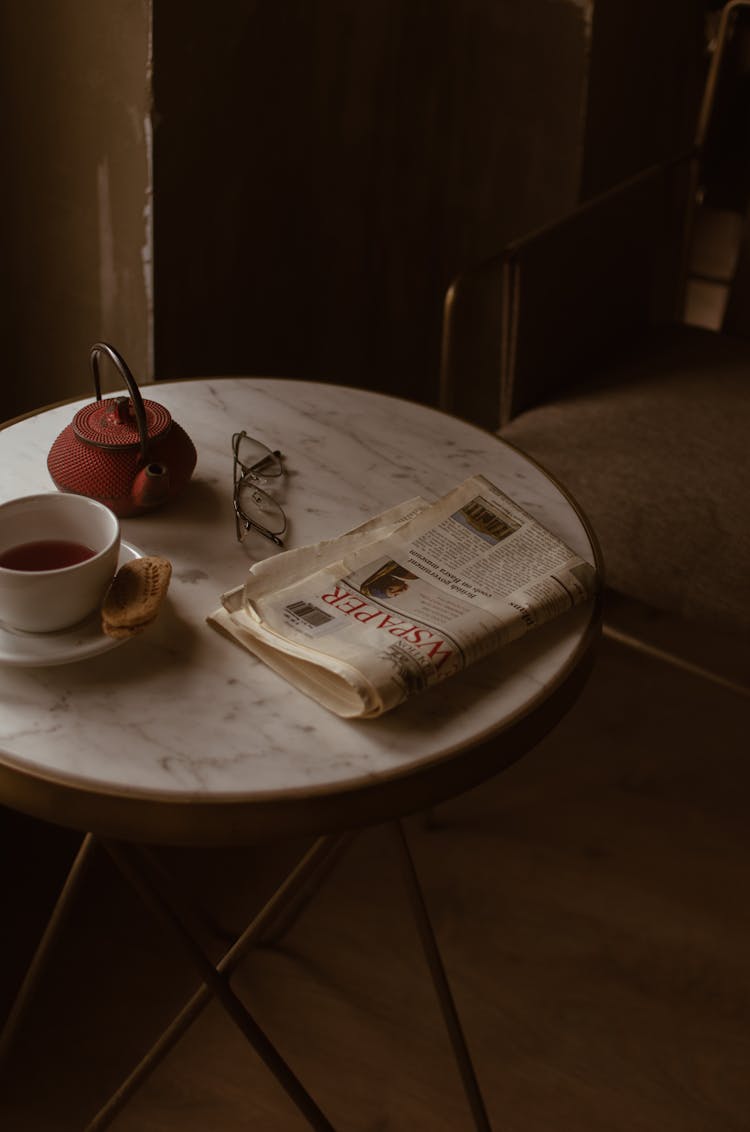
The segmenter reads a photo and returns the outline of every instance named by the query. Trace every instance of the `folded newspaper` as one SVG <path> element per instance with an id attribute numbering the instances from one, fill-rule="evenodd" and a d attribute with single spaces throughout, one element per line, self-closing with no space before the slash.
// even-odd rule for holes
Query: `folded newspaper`
<path id="1" fill-rule="evenodd" d="M 402 503 L 337 538 L 291 550 L 252 565 L 246 583 L 222 595 L 222 605 L 207 620 L 249 650 L 296 687 L 342 717 L 373 718 L 461 670 L 505 644 L 591 597 L 597 588 L 596 570 L 486 479 L 475 475 L 433 504 L 418 497 Z"/>

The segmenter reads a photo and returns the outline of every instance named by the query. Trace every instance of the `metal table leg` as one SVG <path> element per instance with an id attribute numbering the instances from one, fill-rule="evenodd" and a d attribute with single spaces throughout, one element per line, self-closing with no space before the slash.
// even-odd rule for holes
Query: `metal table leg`
<path id="1" fill-rule="evenodd" d="M 149 907 L 168 923 L 199 972 L 204 984 L 173 1020 L 156 1043 L 87 1126 L 86 1132 L 98 1132 L 107 1127 L 142 1083 L 180 1038 L 215 995 L 314 1130 L 334 1132 L 333 1127 L 232 989 L 228 979 L 251 946 L 270 936 L 275 938 L 305 906 L 353 835 L 320 837 L 218 963 L 214 966 L 190 929 L 191 913 L 152 855 L 144 848 L 106 840 L 100 841 L 121 872 Z M 401 857 L 405 882 L 423 948 L 477 1132 L 491 1132 L 491 1128 L 429 916 L 416 869 L 401 821 L 389 823 Z M 0 1039 L 0 1053 L 7 1051 L 19 1021 L 37 983 L 72 898 L 96 842 L 90 833 L 83 841 L 17 997 Z"/>
<path id="2" fill-rule="evenodd" d="M 401 855 L 406 886 L 420 937 L 465 1091 L 478 1132 L 491 1132 L 491 1127 L 445 971 L 440 953 L 427 910 L 422 889 L 401 821 L 396 821 L 390 824 Z"/>
<path id="3" fill-rule="evenodd" d="M 21 1019 L 32 997 L 53 949 L 55 940 L 65 919 L 74 895 L 90 861 L 94 843 L 93 837 L 87 833 L 80 845 L 33 957 L 19 989 L 0 1036 L 0 1065 L 7 1058 Z"/>
<path id="4" fill-rule="evenodd" d="M 337 857 L 342 845 L 349 842 L 351 835 L 320 837 L 303 856 L 276 891 L 218 963 L 215 969 L 227 978 L 242 960 L 250 947 L 266 940 L 269 927 L 275 938 L 278 933 L 277 925 L 290 906 L 298 913 L 298 901 L 309 899 L 311 886 L 320 879 L 320 869 L 325 869 L 331 856 Z M 86 1132 L 102 1132 L 178 1041 L 211 1000 L 214 991 L 205 983 L 193 996 L 144 1057 L 87 1126 Z"/>
<path id="5" fill-rule="evenodd" d="M 283 1087 L 289 1097 L 316 1132 L 334 1132 L 333 1127 L 247 1009 L 231 988 L 227 975 L 213 964 L 192 934 L 188 926 L 189 915 L 176 906 L 175 892 L 165 893 L 145 849 L 103 839 L 102 844 L 125 877 L 144 900 L 172 929 L 196 968 L 210 993 L 215 995 L 261 1059 Z"/>

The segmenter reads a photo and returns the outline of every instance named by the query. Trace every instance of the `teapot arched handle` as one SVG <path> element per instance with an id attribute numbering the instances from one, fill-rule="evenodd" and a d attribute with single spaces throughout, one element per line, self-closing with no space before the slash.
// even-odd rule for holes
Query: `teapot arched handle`
<path id="1" fill-rule="evenodd" d="M 140 439 L 141 457 L 143 464 L 147 463 L 148 433 L 145 409 L 139 388 L 122 356 L 108 343 L 98 342 L 91 347 L 90 360 L 97 402 L 102 400 L 99 370 L 99 353 L 104 353 L 108 356 L 123 378 L 129 391 L 135 414 Z"/>

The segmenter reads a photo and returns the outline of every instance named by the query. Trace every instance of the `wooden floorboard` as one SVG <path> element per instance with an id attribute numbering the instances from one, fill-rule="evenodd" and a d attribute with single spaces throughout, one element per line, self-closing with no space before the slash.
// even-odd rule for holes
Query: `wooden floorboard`
<path id="1" fill-rule="evenodd" d="M 593 679 L 568 717 L 533 753 L 492 782 L 408 823 L 410 840 L 494 1129 L 503 1132 L 746 1132 L 750 1127 L 750 950 L 748 702 L 606 641 Z M 381 828 L 360 835 L 279 945 L 250 953 L 234 984 L 336 1127 L 347 1132 L 460 1132 L 472 1125 L 416 937 L 392 839 Z M 22 1031 L 0 1102 L 0 1125 L 9 1132 L 72 1132 L 79 1129 L 194 982 L 191 974 L 104 862 L 98 863 Z M 111 1127 L 117 1132 L 293 1132 L 306 1126 L 221 1010 L 212 1004 Z M 274 853 L 178 855 L 172 860 L 224 922 L 239 923 L 297 846 Z"/>

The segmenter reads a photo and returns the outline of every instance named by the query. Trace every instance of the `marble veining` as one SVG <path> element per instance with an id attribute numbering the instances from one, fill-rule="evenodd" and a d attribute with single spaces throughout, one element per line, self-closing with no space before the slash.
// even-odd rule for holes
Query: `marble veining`
<path id="1" fill-rule="evenodd" d="M 0 758 L 7 763 L 107 789 L 181 798 L 266 796 L 277 792 L 315 790 L 373 779 L 466 746 L 540 693 L 573 655 L 592 613 L 588 607 L 573 611 L 377 721 L 342 721 L 293 689 L 261 663 L 205 623 L 223 591 L 242 583 L 249 563 L 277 552 L 270 542 L 252 534 L 241 547 L 235 540 L 231 493 L 231 434 L 241 428 L 284 453 L 287 474 L 278 495 L 289 516 L 288 547 L 332 536 L 415 494 L 433 500 L 473 473 L 483 473 L 592 562 L 594 553 L 576 511 L 539 469 L 495 437 L 431 409 L 360 390 L 278 379 L 216 379 L 158 384 L 143 394 L 165 405 L 196 443 L 199 463 L 186 492 L 166 508 L 123 523 L 123 537 L 145 551 L 171 559 L 174 571 L 167 602 L 155 624 L 145 634 L 104 655 L 54 668 L 5 668 L 0 676 Z M 55 408 L 0 431 L 1 500 L 52 489 L 45 457 L 55 437 L 87 399 Z"/>

